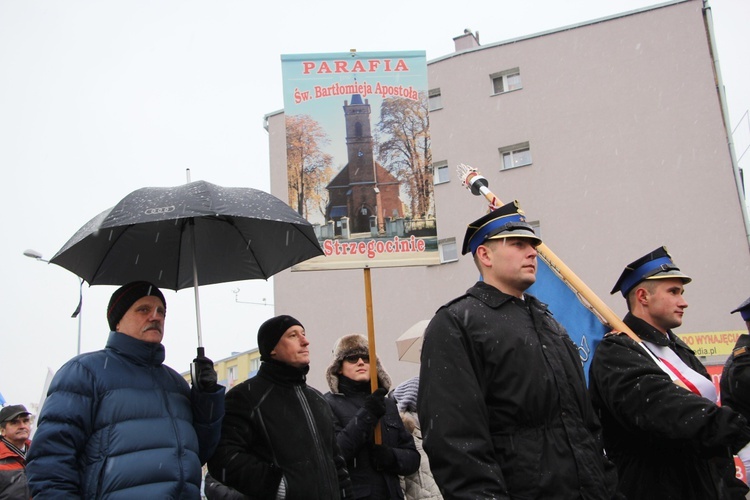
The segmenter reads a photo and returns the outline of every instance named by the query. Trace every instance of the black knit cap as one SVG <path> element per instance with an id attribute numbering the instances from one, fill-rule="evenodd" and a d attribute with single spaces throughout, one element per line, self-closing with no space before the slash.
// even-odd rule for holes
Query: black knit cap
<path id="1" fill-rule="evenodd" d="M 262 361 L 269 361 L 272 359 L 270 354 L 286 331 L 291 327 L 297 325 L 304 327 L 298 320 L 288 315 L 279 315 L 265 321 L 260 327 L 258 331 L 257 342 Z"/>
<path id="2" fill-rule="evenodd" d="M 133 304 L 141 298 L 147 296 L 154 296 L 160 299 L 166 309 L 166 301 L 161 291 L 154 285 L 145 281 L 136 281 L 124 285 L 113 293 L 109 302 L 107 309 L 107 320 L 111 331 L 115 331 L 117 325 L 125 314 Z"/>

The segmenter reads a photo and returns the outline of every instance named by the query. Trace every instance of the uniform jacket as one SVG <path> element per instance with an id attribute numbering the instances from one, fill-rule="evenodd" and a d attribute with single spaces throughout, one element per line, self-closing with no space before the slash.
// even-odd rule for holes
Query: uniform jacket
<path id="1" fill-rule="evenodd" d="M 723 369 L 720 385 L 722 406 L 727 406 L 740 413 L 747 419 L 750 420 L 750 335 L 744 334 L 738 338 L 732 353 L 728 358 Z"/>
<path id="2" fill-rule="evenodd" d="M 214 478 L 248 496 L 260 499 L 275 499 L 283 475 L 287 499 L 324 500 L 338 500 L 342 494 L 338 478 L 349 480 L 343 462 L 335 463 L 339 452 L 335 437 L 331 410 L 319 392 L 305 383 L 306 370 L 301 370 L 279 362 L 262 362 L 258 375 L 230 389 L 226 397 L 226 415 L 223 423 L 221 440 L 214 455 L 208 464 L 210 473 Z"/>
<path id="3" fill-rule="evenodd" d="M 218 441 L 223 413 L 224 388 L 212 394 L 190 388 L 178 373 L 163 364 L 165 352 L 162 344 L 144 342 L 118 332 L 111 332 L 105 349 L 77 356 L 63 366 L 54 377 L 40 415 L 38 427 L 28 454 L 27 476 L 34 498 L 99 498 L 122 499 L 147 498 L 198 499 L 200 494 L 201 465 L 213 451 Z"/>
<path id="4" fill-rule="evenodd" d="M 602 451 L 599 425 L 588 398 L 583 371 L 577 347 L 543 304 L 528 294 L 522 300 L 505 294 L 483 282 L 479 282 L 464 295 L 439 309 L 426 330 L 421 357 L 420 386 L 418 397 L 418 413 L 426 450 L 435 480 L 446 498 L 581 499 L 606 499 L 615 496 L 616 472 Z"/>
<path id="5" fill-rule="evenodd" d="M 28 500 L 30 496 L 25 471 L 25 461 L 23 457 L 11 449 L 0 439 L 0 500 Z M 27 450 L 31 442 L 28 439 L 25 443 Z"/>
<path id="6" fill-rule="evenodd" d="M 346 462 L 352 481 L 355 498 L 370 498 L 373 492 L 382 490 L 383 483 L 387 487 L 389 499 L 403 499 L 404 495 L 399 483 L 398 475 L 411 474 L 419 468 L 420 458 L 411 436 L 405 429 L 394 400 L 385 397 L 386 412 L 380 420 L 382 432 L 382 444 L 391 448 L 395 453 L 397 464 L 392 470 L 380 471 L 376 470 L 370 459 L 370 450 L 374 441 L 373 430 L 379 419 L 363 406 L 364 400 L 370 392 L 370 381 L 357 383 L 341 376 L 337 388 L 340 392 L 324 394 L 333 412 L 338 445 Z"/>
<path id="7" fill-rule="evenodd" d="M 628 498 L 641 499 L 709 500 L 714 499 L 743 498 L 747 488 L 734 477 L 735 472 L 731 455 L 750 440 L 750 430 L 744 417 L 728 408 L 723 408 L 704 398 L 676 385 L 636 343 L 626 335 L 607 335 L 595 351 L 590 370 L 590 389 L 594 406 L 598 409 L 602 423 L 606 450 L 618 468 L 621 489 Z M 707 372 L 690 348 L 671 332 L 666 336 L 641 319 L 628 314 L 624 321 L 642 340 L 669 347 L 690 367 L 708 378 Z"/>

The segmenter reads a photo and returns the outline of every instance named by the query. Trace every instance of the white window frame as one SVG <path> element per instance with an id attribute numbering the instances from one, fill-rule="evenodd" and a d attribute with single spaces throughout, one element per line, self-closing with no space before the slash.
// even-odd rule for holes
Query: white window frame
<path id="1" fill-rule="evenodd" d="M 498 95 L 522 89 L 523 87 L 520 74 L 520 68 L 514 68 L 491 74 L 490 78 L 492 86 L 492 95 Z M 502 90 L 498 91 L 496 82 L 499 82 L 502 87 Z M 517 77 L 518 81 L 517 83 L 514 82 L 515 78 L 513 77 Z"/>
<path id="2" fill-rule="evenodd" d="M 228 385 L 232 386 L 238 379 L 238 368 L 237 364 L 232 366 L 228 366 L 227 369 L 227 381 Z"/>
<path id="3" fill-rule="evenodd" d="M 428 111 L 433 111 L 438 110 L 443 108 L 442 101 L 441 92 L 440 88 L 437 88 L 428 90 Z"/>
<path id="4" fill-rule="evenodd" d="M 457 245 L 455 236 L 450 238 L 442 239 L 438 240 L 438 245 L 440 260 L 441 264 L 445 263 L 456 262 L 459 260 L 459 249 Z"/>
<path id="5" fill-rule="evenodd" d="M 450 174 L 448 168 L 448 161 L 439 161 L 433 163 L 433 181 L 434 185 L 436 185 L 450 182 Z"/>
<path id="6" fill-rule="evenodd" d="M 256 372 L 259 370 L 261 361 L 259 357 L 258 358 L 254 358 L 250 359 L 250 371 L 251 373 Z"/>
<path id="7" fill-rule="evenodd" d="M 533 163 L 530 146 L 528 142 L 525 142 L 500 148 L 499 149 L 501 167 L 500 170 L 507 170 L 532 165 Z"/>

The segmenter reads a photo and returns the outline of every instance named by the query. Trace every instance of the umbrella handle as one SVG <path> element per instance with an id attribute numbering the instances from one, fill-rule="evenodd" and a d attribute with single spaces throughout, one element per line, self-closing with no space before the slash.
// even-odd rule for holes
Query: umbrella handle
<path id="1" fill-rule="evenodd" d="M 196 363 L 192 362 L 190 366 L 190 370 L 192 385 L 195 385 L 198 377 Z M 205 352 L 204 347 L 197 347 L 197 358 L 205 357 Z"/>

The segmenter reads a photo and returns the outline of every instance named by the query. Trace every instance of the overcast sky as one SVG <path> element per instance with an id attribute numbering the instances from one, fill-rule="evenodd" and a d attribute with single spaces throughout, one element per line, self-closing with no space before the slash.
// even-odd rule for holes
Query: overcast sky
<path id="1" fill-rule="evenodd" d="M 446 2 L 381 0 L 375 3 L 286 1 L 259 3 L 247 1 L 139 0 L 118 1 L 78 0 L 0 0 L 0 164 L 6 174 L 0 267 L 2 310 L 6 319 L 0 339 L 0 391 L 9 403 L 33 404 L 39 401 L 48 368 L 55 370 L 75 354 L 78 322 L 70 317 L 78 302 L 78 280 L 71 272 L 24 257 L 22 251 L 32 248 L 49 258 L 89 219 L 134 190 L 146 186 L 169 186 L 185 183 L 188 167 L 194 180 L 269 190 L 267 133 L 263 128 L 263 115 L 283 108 L 280 54 L 357 51 L 425 50 L 429 61 L 454 51 L 453 39 L 467 28 L 477 31 L 484 45 L 657 4 L 640 0 L 539 0 Z M 273 301 L 271 282 L 249 281 L 200 288 L 203 337 L 207 355 L 215 360 L 256 347 L 257 326 L 274 313 L 273 307 L 256 304 Z M 750 107 L 750 71 L 746 54 L 750 41 L 750 3 L 746 0 L 712 0 L 717 45 L 739 157 L 750 142 L 750 123 L 744 114 Z M 179 371 L 186 371 L 196 347 L 195 306 L 192 290 L 165 291 L 168 308 L 165 339 L 168 364 Z M 85 285 L 81 335 L 83 352 L 102 348 L 106 339 L 105 307 L 115 287 Z M 739 164 L 748 166 L 749 153 Z"/>

